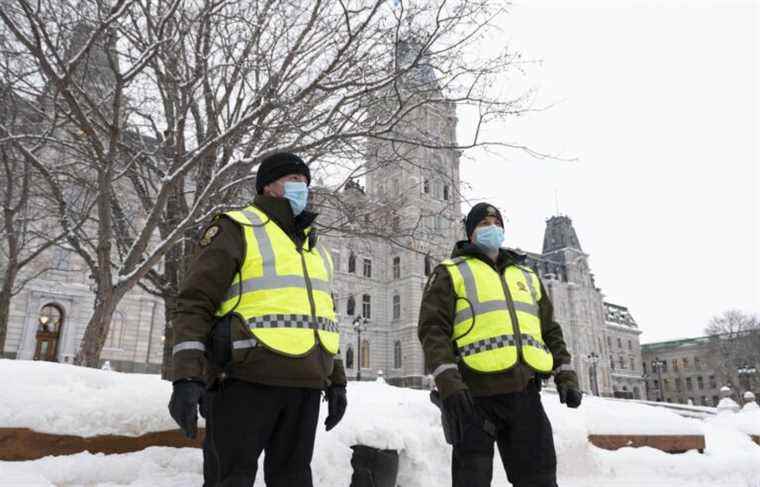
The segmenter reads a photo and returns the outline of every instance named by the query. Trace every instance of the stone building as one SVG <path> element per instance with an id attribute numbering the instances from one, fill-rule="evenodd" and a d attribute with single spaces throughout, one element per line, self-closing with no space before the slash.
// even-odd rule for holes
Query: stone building
<path id="1" fill-rule="evenodd" d="M 566 341 L 573 358 L 573 364 L 578 374 L 583 390 L 598 395 L 637 398 L 643 397 L 643 385 L 638 338 L 640 331 L 625 307 L 604 302 L 604 295 L 596 285 L 589 266 L 589 255 L 583 252 L 570 218 L 566 216 L 555 216 L 547 219 L 542 253 L 528 253 L 528 262 L 540 275 L 554 306 L 555 320 L 562 325 Z M 623 360 L 623 342 L 628 348 Z"/>
<path id="2" fill-rule="evenodd" d="M 456 145 L 456 106 L 443 100 L 413 110 L 405 124 L 396 127 L 396 140 L 433 140 L 437 143 L 424 145 L 368 140 L 363 185 L 354 180 L 341 189 L 340 211 L 330 204 L 329 191 L 322 192 L 315 186 L 313 206 L 322 214 L 319 221 L 325 230 L 321 242 L 332 254 L 336 270 L 334 296 L 342 337 L 341 352 L 349 378 L 373 378 L 381 373 L 393 383 L 420 386 L 427 382 L 422 350 L 417 337 L 417 323 L 422 291 L 433 266 L 448 256 L 454 241 L 464 238 L 460 200 L 460 153 L 456 150 L 430 148 Z M 554 304 L 556 321 L 561 324 L 584 392 L 604 395 L 639 396 L 641 376 L 637 325 L 624 307 L 603 302 L 604 298 L 596 283 L 569 216 L 555 216 L 547 219 L 542 252 L 528 254 L 527 263 L 539 273 Z M 52 270 L 36 277 L 14 299 L 9 331 L 3 354 L 13 358 L 70 361 L 77 350 L 92 308 L 92 295 L 87 274 L 72 255 L 58 255 Z M 137 288 L 124 299 L 116 313 L 102 357 L 117 371 L 158 371 L 161 359 L 164 321 L 164 303 Z M 432 87 L 436 81 L 431 67 L 425 63 L 409 76 Z M 347 217 L 354 233 L 329 232 Z M 402 63 L 411 50 L 403 42 L 399 49 Z M 393 230 L 394 238 L 375 237 L 389 233 L 372 230 Z"/>
<path id="3" fill-rule="evenodd" d="M 725 386 L 731 388 L 733 399 L 739 402 L 745 391 L 757 391 L 760 386 L 760 376 L 754 366 L 745 366 L 741 363 L 732 364 L 721 351 L 723 342 L 732 338 L 716 335 L 644 344 L 640 347 L 645 376 L 649 400 L 686 404 L 690 402 L 695 405 L 716 406 L 720 399 L 720 389 Z"/>

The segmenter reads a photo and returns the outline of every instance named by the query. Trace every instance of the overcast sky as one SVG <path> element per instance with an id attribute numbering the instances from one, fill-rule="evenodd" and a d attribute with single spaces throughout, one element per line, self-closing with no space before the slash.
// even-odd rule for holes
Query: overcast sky
<path id="1" fill-rule="evenodd" d="M 570 216 L 606 300 L 629 307 L 643 332 L 641 343 L 700 335 L 711 316 L 733 307 L 760 314 L 760 171 L 758 167 L 758 7 L 751 1 L 707 2 L 702 0 L 646 2 L 613 0 L 576 2 L 540 0 L 517 1 L 502 26 L 506 40 L 526 57 L 543 61 L 527 68 L 523 82 L 539 89 L 538 103 L 557 106 L 491 131 L 505 141 L 524 143 L 537 150 L 577 158 L 577 162 L 541 161 L 516 153 L 497 156 L 480 153 L 462 163 L 462 178 L 473 187 L 467 194 L 476 201 L 486 199 L 499 206 L 508 218 L 506 245 L 532 251 L 541 250 L 546 217 L 556 214 L 556 192 L 561 213 Z"/>

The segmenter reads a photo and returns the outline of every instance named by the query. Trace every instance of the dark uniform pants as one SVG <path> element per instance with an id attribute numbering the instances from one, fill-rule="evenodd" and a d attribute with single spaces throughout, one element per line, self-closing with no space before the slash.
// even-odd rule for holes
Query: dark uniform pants
<path id="1" fill-rule="evenodd" d="M 487 487 L 491 485 L 493 470 L 494 442 L 498 445 L 501 458 L 508 478 L 514 487 L 556 487 L 556 457 L 551 426 L 540 401 L 539 387 L 532 381 L 526 391 L 478 398 L 474 398 L 476 409 L 497 426 L 497 436 L 495 440 L 478 426 L 471 426 L 465 432 L 463 441 L 454 447 L 452 462 L 452 487 Z"/>
<path id="2" fill-rule="evenodd" d="M 225 382 L 211 398 L 209 410 L 209 433 L 210 442 L 204 450 L 204 486 L 213 485 L 217 487 L 253 487 L 260 453 L 265 452 L 264 470 L 265 482 L 268 487 L 312 487 L 311 464 L 319 412 L 320 390 L 303 388 L 269 386 L 234 380 Z M 211 476 L 217 476 L 216 484 L 209 482 Z"/>

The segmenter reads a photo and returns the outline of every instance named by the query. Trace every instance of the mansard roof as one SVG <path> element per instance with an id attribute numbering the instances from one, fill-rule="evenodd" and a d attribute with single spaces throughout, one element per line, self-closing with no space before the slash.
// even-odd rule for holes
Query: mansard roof
<path id="1" fill-rule="evenodd" d="M 547 218 L 542 253 L 545 254 L 559 250 L 570 248 L 582 252 L 579 240 L 572 224 L 572 220 L 567 216 L 560 215 Z"/>

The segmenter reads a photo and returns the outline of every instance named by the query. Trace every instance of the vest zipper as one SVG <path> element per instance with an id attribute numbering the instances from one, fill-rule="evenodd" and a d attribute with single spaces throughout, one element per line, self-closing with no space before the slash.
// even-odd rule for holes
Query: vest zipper
<path id="1" fill-rule="evenodd" d="M 499 274 L 500 279 L 507 303 L 508 310 L 513 326 L 513 332 L 516 342 L 518 360 L 522 360 L 522 344 L 521 333 L 511 294 L 503 274 Z"/>

